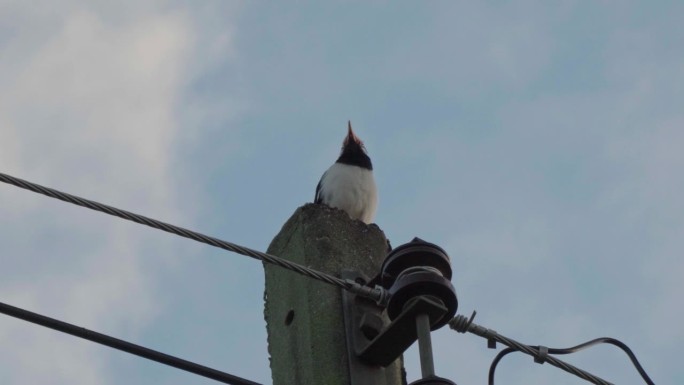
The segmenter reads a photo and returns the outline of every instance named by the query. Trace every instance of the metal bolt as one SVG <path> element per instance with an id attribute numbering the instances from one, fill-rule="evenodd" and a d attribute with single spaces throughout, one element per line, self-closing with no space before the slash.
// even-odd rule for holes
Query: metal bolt
<path id="1" fill-rule="evenodd" d="M 416 317 L 416 323 L 421 369 L 422 377 L 425 378 L 435 376 L 434 364 L 432 350 L 430 330 L 430 320 L 428 314 L 421 314 Z"/>

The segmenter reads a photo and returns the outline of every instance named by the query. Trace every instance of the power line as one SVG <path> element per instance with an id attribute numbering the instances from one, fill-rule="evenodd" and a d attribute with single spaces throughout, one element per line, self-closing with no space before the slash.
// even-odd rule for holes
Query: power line
<path id="1" fill-rule="evenodd" d="M 78 337 L 151 360 L 227 384 L 238 385 L 261 385 L 258 383 L 223 372 L 157 351 L 103 334 L 80 327 L 52 318 L 35 313 L 0 302 L 0 313 L 40 325 L 55 330 Z"/>
<path id="2" fill-rule="evenodd" d="M 488 329 L 472 322 L 476 313 L 474 311 L 473 314 L 469 319 L 462 315 L 458 315 L 449 322 L 450 327 L 458 332 L 463 333 L 469 332 L 485 338 L 489 341 L 490 347 L 494 347 L 495 341 L 510 347 L 500 352 L 494 360 L 490 369 L 490 380 L 489 384 L 493 385 L 493 374 L 496 366 L 503 356 L 513 351 L 519 351 L 534 357 L 536 362 L 542 364 L 546 362 L 567 372 L 575 375 L 587 381 L 600 385 L 611 385 L 613 384 L 584 370 L 578 368 L 549 354 L 569 354 L 599 343 L 608 343 L 619 347 L 626 352 L 633 364 L 637 369 L 647 384 L 653 385 L 653 383 L 630 349 L 623 343 L 618 340 L 611 338 L 601 338 L 584 343 L 571 348 L 563 349 L 552 349 L 542 346 L 536 346 L 526 345 L 502 335 L 491 329 Z"/>
<path id="3" fill-rule="evenodd" d="M 584 343 L 568 348 L 546 348 L 549 354 L 559 354 L 557 355 L 571 354 L 586 349 L 599 344 L 610 344 L 616 346 L 625 352 L 645 382 L 649 385 L 654 385 L 654 383 L 643 368 L 630 348 L 626 344 L 616 339 L 607 337 L 603 337 L 588 341 Z M 494 375 L 497 365 L 504 356 L 516 351 L 514 348 L 506 348 L 497 355 L 492 362 L 489 373 L 489 385 L 494 385 Z M 540 350 L 545 347 L 537 346 L 530 346 L 535 349 Z"/>
<path id="4" fill-rule="evenodd" d="M 339 287 L 362 297 L 371 299 L 380 304 L 386 304 L 389 295 L 385 289 L 379 286 L 372 288 L 348 279 L 344 280 L 328 274 L 314 270 L 290 261 L 157 220 L 63 192 L 2 173 L 0 173 L 0 181 L 27 190 L 144 225 L 226 250 L 254 258 L 263 262 L 270 263 L 320 281 Z M 610 338 L 597 339 L 568 349 L 550 349 L 543 346 L 526 345 L 501 335 L 496 332 L 473 323 L 474 312 L 470 320 L 459 314 L 449 322 L 451 328 L 461 333 L 469 332 L 486 338 L 492 348 L 495 342 L 499 342 L 509 347 L 497 355 L 490 368 L 490 385 L 493 385 L 495 367 L 504 356 L 514 351 L 520 351 L 534 357 L 536 363 L 548 363 L 595 384 L 602 385 L 614 385 L 611 383 L 548 354 L 568 354 L 598 343 L 608 343 L 620 347 L 628 356 L 648 385 L 654 385 L 630 349 L 623 342 Z M 0 303 L 0 312 L 99 343 L 226 383 L 239 385 L 256 383 L 155 351 L 31 312 Z M 237 382 L 228 382 L 218 379 L 223 376 Z"/>
<path id="5" fill-rule="evenodd" d="M 363 297 L 371 299 L 379 303 L 384 302 L 388 296 L 385 290 L 380 287 L 371 288 L 350 280 L 344 280 L 328 274 L 314 270 L 290 261 L 200 233 L 154 219 L 60 191 L 5 174 L 0 172 L 0 181 L 8 184 L 53 198 L 124 219 L 187 238 L 219 248 L 254 258 L 261 261 L 276 265 L 303 275 L 341 288 Z"/>
<path id="6" fill-rule="evenodd" d="M 535 357 L 535 360 L 541 363 L 546 362 L 590 382 L 599 385 L 613 385 L 613 384 L 601 378 L 554 357 L 547 354 L 546 353 L 514 340 L 501 335 L 495 331 L 476 324 L 472 322 L 472 317 L 469 319 L 461 315 L 458 315 L 449 322 L 451 328 L 461 333 L 469 332 L 485 338 L 490 341 L 495 341 L 503 344 L 509 347 Z"/>

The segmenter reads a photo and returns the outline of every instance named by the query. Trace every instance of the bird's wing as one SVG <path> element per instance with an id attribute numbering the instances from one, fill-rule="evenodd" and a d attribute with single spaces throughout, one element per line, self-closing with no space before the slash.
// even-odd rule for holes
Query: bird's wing
<path id="1" fill-rule="evenodd" d="M 320 204 L 324 202 L 322 202 L 321 190 L 322 182 L 327 172 L 327 170 L 322 176 L 317 185 L 316 190 L 314 203 L 316 204 Z"/>

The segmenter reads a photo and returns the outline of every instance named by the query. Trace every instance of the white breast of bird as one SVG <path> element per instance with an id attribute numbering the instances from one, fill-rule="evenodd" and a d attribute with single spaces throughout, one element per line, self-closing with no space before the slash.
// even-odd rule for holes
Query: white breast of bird
<path id="1" fill-rule="evenodd" d="M 347 212 L 352 219 L 357 219 L 370 224 L 374 218 L 377 206 L 377 190 L 372 171 L 361 167 L 339 163 L 335 163 L 326 171 L 322 178 L 320 196 L 323 202 L 329 206 L 341 209 Z"/>

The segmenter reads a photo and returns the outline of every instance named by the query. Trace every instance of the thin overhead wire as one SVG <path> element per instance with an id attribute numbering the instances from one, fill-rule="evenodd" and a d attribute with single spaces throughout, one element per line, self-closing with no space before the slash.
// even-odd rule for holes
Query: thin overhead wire
<path id="1" fill-rule="evenodd" d="M 570 348 L 561 349 L 538 346 L 526 345 L 502 335 L 493 330 L 483 327 L 472 322 L 475 312 L 469 319 L 462 315 L 458 315 L 449 322 L 450 327 L 458 332 L 463 333 L 469 332 L 487 339 L 490 343 L 490 347 L 493 347 L 492 341 L 499 342 L 509 347 L 496 356 L 490 367 L 489 378 L 489 385 L 494 385 L 494 372 L 497 365 L 504 356 L 514 351 L 519 351 L 525 353 L 534 357 L 536 362 L 541 364 L 545 362 L 564 370 L 594 384 L 603 385 L 611 385 L 613 384 L 597 376 L 576 367 L 549 354 L 568 354 L 573 353 L 600 343 L 606 343 L 614 345 L 622 349 L 629 357 L 632 363 L 644 380 L 649 385 L 654 385 L 652 381 L 643 368 L 632 351 L 627 345 L 618 340 L 611 338 L 598 338 Z"/>
<path id="2" fill-rule="evenodd" d="M 599 344 L 609 344 L 620 348 L 628 357 L 644 381 L 649 385 L 654 385 L 654 381 L 650 378 L 632 350 L 623 342 L 614 338 L 608 337 L 600 337 L 569 348 L 548 348 L 549 354 L 555 354 L 559 355 L 570 354 L 580 351 Z M 538 346 L 532 346 L 538 349 L 541 348 Z"/>
<path id="3" fill-rule="evenodd" d="M 320 272 L 293 262 L 213 237 L 154 219 L 60 191 L 5 174 L 0 172 L 0 181 L 8 184 L 53 198 L 124 219 L 216 247 L 243 255 L 293 271 L 305 276 L 342 288 L 360 296 L 371 299 L 379 303 L 386 301 L 388 295 L 384 289 L 380 287 L 371 288 L 360 284 L 352 280 L 344 280 L 326 273 Z"/>
<path id="4" fill-rule="evenodd" d="M 151 360 L 208 378 L 227 384 L 238 385 L 259 385 L 261 384 L 201 365 L 122 340 L 39 314 L 32 312 L 0 302 L 0 313 L 1 313 L 84 339 Z"/>
<path id="5" fill-rule="evenodd" d="M 494 385 L 495 377 L 495 371 L 498 364 L 504 356 L 517 351 L 516 349 L 508 347 L 497 354 L 491 363 L 488 375 L 488 385 Z"/>
<path id="6" fill-rule="evenodd" d="M 630 360 L 641 376 L 644 381 L 649 385 L 654 385 L 653 381 L 648 375 L 630 348 L 622 342 L 616 339 L 608 337 L 604 337 L 591 340 L 569 348 L 546 348 L 549 355 L 550 354 L 563 355 L 570 354 L 601 344 L 609 344 L 617 347 L 627 354 Z M 489 373 L 489 385 L 494 385 L 494 376 L 496 368 L 500 360 L 505 356 L 517 350 L 510 348 L 506 348 L 497 355 L 492 362 Z M 540 350 L 543 348 L 539 346 L 530 346 L 535 349 Z"/>
<path id="7" fill-rule="evenodd" d="M 497 333 L 496 331 L 483 327 L 472 322 L 472 317 L 470 320 L 463 316 L 458 315 L 448 323 L 451 328 L 461 333 L 469 332 L 485 338 L 489 341 L 493 341 L 501 343 L 511 348 L 525 353 L 534 357 L 542 362 L 547 362 L 550 364 L 577 376 L 585 380 L 598 385 L 613 385 L 613 384 L 601 378 L 554 357 L 544 354 L 538 350 L 514 340 L 508 338 Z"/>

